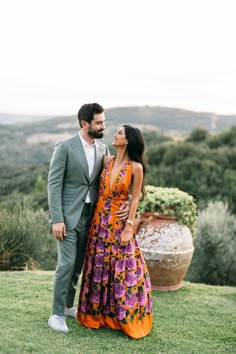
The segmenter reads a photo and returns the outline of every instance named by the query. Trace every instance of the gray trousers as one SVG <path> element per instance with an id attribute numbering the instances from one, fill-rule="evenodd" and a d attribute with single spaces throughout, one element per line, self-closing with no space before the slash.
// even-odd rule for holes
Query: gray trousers
<path id="1" fill-rule="evenodd" d="M 52 313 L 60 316 L 64 316 L 65 307 L 73 307 L 77 284 L 79 276 L 82 270 L 86 247 L 88 232 L 88 228 L 91 215 L 91 204 L 85 204 L 80 220 L 76 228 L 72 230 L 68 230 L 64 241 L 57 241 L 58 251 L 58 262 L 55 274 L 53 297 Z"/>

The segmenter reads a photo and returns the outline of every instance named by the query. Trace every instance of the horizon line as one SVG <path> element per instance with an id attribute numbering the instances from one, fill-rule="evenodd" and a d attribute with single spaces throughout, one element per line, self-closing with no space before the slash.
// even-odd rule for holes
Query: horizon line
<path id="1" fill-rule="evenodd" d="M 218 113 L 211 111 L 207 111 L 191 109 L 179 107 L 171 106 L 153 105 L 147 104 L 143 104 L 145 105 L 126 105 L 122 106 L 118 105 L 114 106 L 109 106 L 105 108 L 105 112 L 108 110 L 123 108 L 123 109 L 128 108 L 133 108 L 137 107 L 142 108 L 148 107 L 152 108 L 156 108 L 171 109 L 176 110 L 185 111 L 202 114 L 210 114 L 218 116 L 236 116 L 236 113 Z M 77 112 L 73 113 L 65 113 L 67 114 L 59 113 L 54 113 L 50 114 L 42 113 L 26 113 L 18 112 L 16 113 L 8 111 L 0 111 L 0 115 L 9 115 L 28 116 L 55 117 L 72 116 L 77 115 Z"/>

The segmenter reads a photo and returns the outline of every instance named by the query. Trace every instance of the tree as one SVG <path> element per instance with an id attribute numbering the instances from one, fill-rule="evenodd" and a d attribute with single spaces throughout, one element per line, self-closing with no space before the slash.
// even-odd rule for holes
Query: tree
<path id="1" fill-rule="evenodd" d="M 204 141 L 208 138 L 209 134 L 208 130 L 202 127 L 198 127 L 192 131 L 189 138 L 186 140 L 196 143 L 202 142 Z"/>

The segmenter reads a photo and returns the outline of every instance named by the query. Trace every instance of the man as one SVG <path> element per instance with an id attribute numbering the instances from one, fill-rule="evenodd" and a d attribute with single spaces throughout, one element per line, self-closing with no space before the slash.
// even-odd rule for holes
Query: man
<path id="1" fill-rule="evenodd" d="M 48 197 L 50 218 L 53 233 L 57 240 L 58 248 L 58 263 L 55 275 L 53 298 L 52 313 L 48 321 L 48 325 L 55 330 L 67 333 L 69 330 L 65 321 L 65 316 L 77 318 L 77 310 L 75 306 L 73 308 L 77 282 L 82 269 L 86 246 L 89 223 L 97 196 L 103 156 L 109 154 L 108 147 L 104 144 L 95 140 L 103 137 L 103 132 L 105 128 L 105 117 L 103 107 L 96 103 L 82 105 L 78 113 L 78 118 L 81 129 L 78 134 L 70 138 L 57 143 L 51 161 L 48 179 Z M 120 213 L 119 217 L 122 219 L 129 214 L 125 208 Z"/>

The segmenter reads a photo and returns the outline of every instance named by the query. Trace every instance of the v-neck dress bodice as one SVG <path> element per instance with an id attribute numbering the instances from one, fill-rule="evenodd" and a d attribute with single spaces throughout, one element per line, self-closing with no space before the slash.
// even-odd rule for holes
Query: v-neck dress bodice
<path id="1" fill-rule="evenodd" d="M 100 180 L 99 196 L 90 227 L 79 300 L 78 311 L 78 320 L 81 324 L 90 328 L 98 328 L 102 326 L 118 330 L 121 330 L 129 336 L 136 339 L 146 336 L 150 332 L 152 325 L 152 301 L 150 277 L 142 254 L 134 234 L 126 247 L 120 247 L 120 236 L 125 226 L 125 222 L 118 219 L 115 213 L 123 203 L 127 200 L 130 190 L 132 171 L 132 161 L 128 160 L 124 162 L 110 186 L 111 171 L 115 159 L 111 159 L 103 169 Z"/>
<path id="2" fill-rule="evenodd" d="M 103 200 L 108 200 L 115 205 L 122 204 L 128 199 L 129 191 L 131 183 L 132 169 L 132 160 L 126 160 L 122 165 L 115 175 L 113 181 L 111 181 L 111 176 L 112 170 L 114 163 L 114 158 L 112 158 L 105 166 L 101 175 L 100 181 L 99 194 L 99 199 L 103 198 Z"/>

